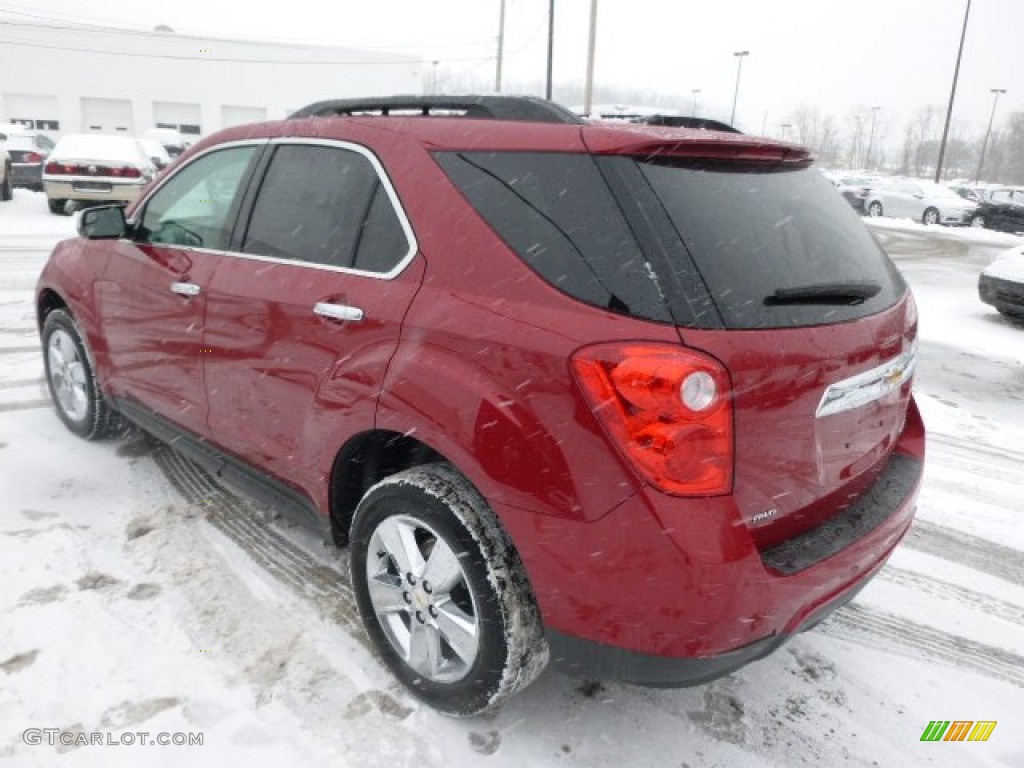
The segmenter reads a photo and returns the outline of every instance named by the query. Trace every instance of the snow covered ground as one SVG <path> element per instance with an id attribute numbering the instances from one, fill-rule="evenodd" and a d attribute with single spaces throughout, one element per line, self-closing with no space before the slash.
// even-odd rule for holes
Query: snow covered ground
<path id="1" fill-rule="evenodd" d="M 1001 235 L 870 222 L 914 286 L 920 308 L 923 346 L 916 388 L 930 431 L 927 475 L 916 526 L 887 568 L 848 608 L 769 658 L 712 684 L 685 690 L 656 690 L 570 679 L 551 671 L 494 715 L 465 721 L 441 717 L 403 693 L 369 649 L 355 618 L 345 571 L 345 557 L 303 531 L 271 520 L 251 502 L 218 486 L 174 453 L 142 437 L 97 444 L 81 442 L 63 428 L 48 403 L 30 298 L 37 273 L 54 241 L 73 233 L 73 220 L 48 215 L 43 196 L 21 191 L 0 209 L 0 766 L 75 766 L 457 766 L 1011 766 L 1024 765 L 1024 373 L 1024 327 L 1010 323 L 976 299 L 976 276 L 995 254 L 1020 240 Z M 998 720 L 988 743 L 921 743 L 924 726 L 933 720 Z M 102 734 L 117 745 L 59 746 L 25 744 L 24 731 L 31 728 Z M 150 745 L 161 734 L 202 734 L 202 746 Z"/>

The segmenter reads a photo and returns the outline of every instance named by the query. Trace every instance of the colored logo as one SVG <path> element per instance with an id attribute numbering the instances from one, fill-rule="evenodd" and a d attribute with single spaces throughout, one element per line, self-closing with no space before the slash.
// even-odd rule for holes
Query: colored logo
<path id="1" fill-rule="evenodd" d="M 988 741 L 998 721 L 930 721 L 919 740 L 924 741 Z"/>

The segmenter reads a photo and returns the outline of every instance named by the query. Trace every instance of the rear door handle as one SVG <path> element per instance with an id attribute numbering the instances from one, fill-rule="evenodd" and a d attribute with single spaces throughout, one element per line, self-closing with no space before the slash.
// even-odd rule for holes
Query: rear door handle
<path id="1" fill-rule="evenodd" d="M 171 292 L 187 297 L 193 297 L 197 295 L 201 292 L 201 287 L 197 284 L 186 282 L 173 282 L 170 287 Z"/>
<path id="2" fill-rule="evenodd" d="M 315 303 L 313 310 L 314 314 L 330 319 L 344 321 L 359 322 L 364 319 L 364 313 L 362 309 L 357 307 L 347 305 L 324 302 Z"/>

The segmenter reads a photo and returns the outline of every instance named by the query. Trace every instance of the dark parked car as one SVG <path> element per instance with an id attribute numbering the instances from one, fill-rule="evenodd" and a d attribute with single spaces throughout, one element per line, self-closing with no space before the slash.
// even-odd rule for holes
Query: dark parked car
<path id="1" fill-rule="evenodd" d="M 972 225 L 1010 233 L 1024 233 L 1024 189 L 1008 188 L 986 190 L 971 221 Z"/>
<path id="2" fill-rule="evenodd" d="M 1024 247 L 1020 246 L 1005 250 L 989 266 L 984 269 L 979 278 L 979 295 L 982 301 L 994 307 L 1001 313 L 1015 318 L 1024 319 Z"/>
<path id="3" fill-rule="evenodd" d="M 46 160 L 56 144 L 43 133 L 29 129 L 11 130 L 0 128 L 0 132 L 7 137 L 0 142 L 10 156 L 12 173 L 12 183 L 14 187 L 43 191 L 42 173 Z"/>
<path id="4" fill-rule="evenodd" d="M 229 129 L 197 143 L 132 205 L 85 210 L 78 238 L 58 244 L 38 280 L 37 306 L 47 377 L 58 415 L 73 433 L 91 439 L 114 435 L 126 417 L 250 492 L 331 529 L 337 545 L 350 544 L 353 589 L 367 632 L 394 674 L 418 697 L 447 713 L 478 713 L 530 683 L 550 661 L 575 674 L 662 686 L 702 683 L 766 655 L 849 600 L 880 569 L 911 525 L 924 461 L 924 427 L 910 391 L 917 347 L 917 314 L 907 284 L 858 218 L 798 147 L 734 133 L 587 123 L 555 104 L 521 97 L 449 97 L 321 102 L 283 121 Z"/>
<path id="5" fill-rule="evenodd" d="M 845 175 L 829 176 L 837 188 L 849 204 L 860 213 L 866 213 L 866 201 L 873 187 L 877 182 L 869 178 Z"/>

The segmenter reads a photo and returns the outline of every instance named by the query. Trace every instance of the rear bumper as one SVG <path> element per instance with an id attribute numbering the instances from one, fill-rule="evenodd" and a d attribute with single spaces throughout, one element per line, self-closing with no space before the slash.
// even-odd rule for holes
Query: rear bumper
<path id="1" fill-rule="evenodd" d="M 121 201 L 130 202 L 136 199 L 145 185 L 142 181 L 134 183 L 112 182 L 109 190 L 98 190 L 76 189 L 73 182 L 55 181 L 44 179 L 43 184 L 48 198 L 53 199 L 88 201 Z"/>
<path id="2" fill-rule="evenodd" d="M 981 301 L 995 307 L 1000 310 L 1011 314 L 1024 315 L 1024 284 L 993 277 L 983 274 L 979 278 L 978 290 Z"/>
<path id="3" fill-rule="evenodd" d="M 40 191 L 43 189 L 42 180 L 42 164 L 18 164 L 12 164 L 12 182 L 15 187 L 20 188 L 27 188 Z"/>
<path id="4" fill-rule="evenodd" d="M 696 658 L 686 657 L 668 657 L 642 653 L 562 634 L 549 629 L 546 634 L 552 664 L 561 671 L 572 676 L 617 681 L 652 687 L 670 688 L 700 685 L 729 674 L 772 653 L 798 633 L 811 629 L 854 598 L 873 576 L 873 571 L 861 581 L 807 617 L 794 633 L 783 633 L 764 637 L 746 645 L 711 657 Z"/>

